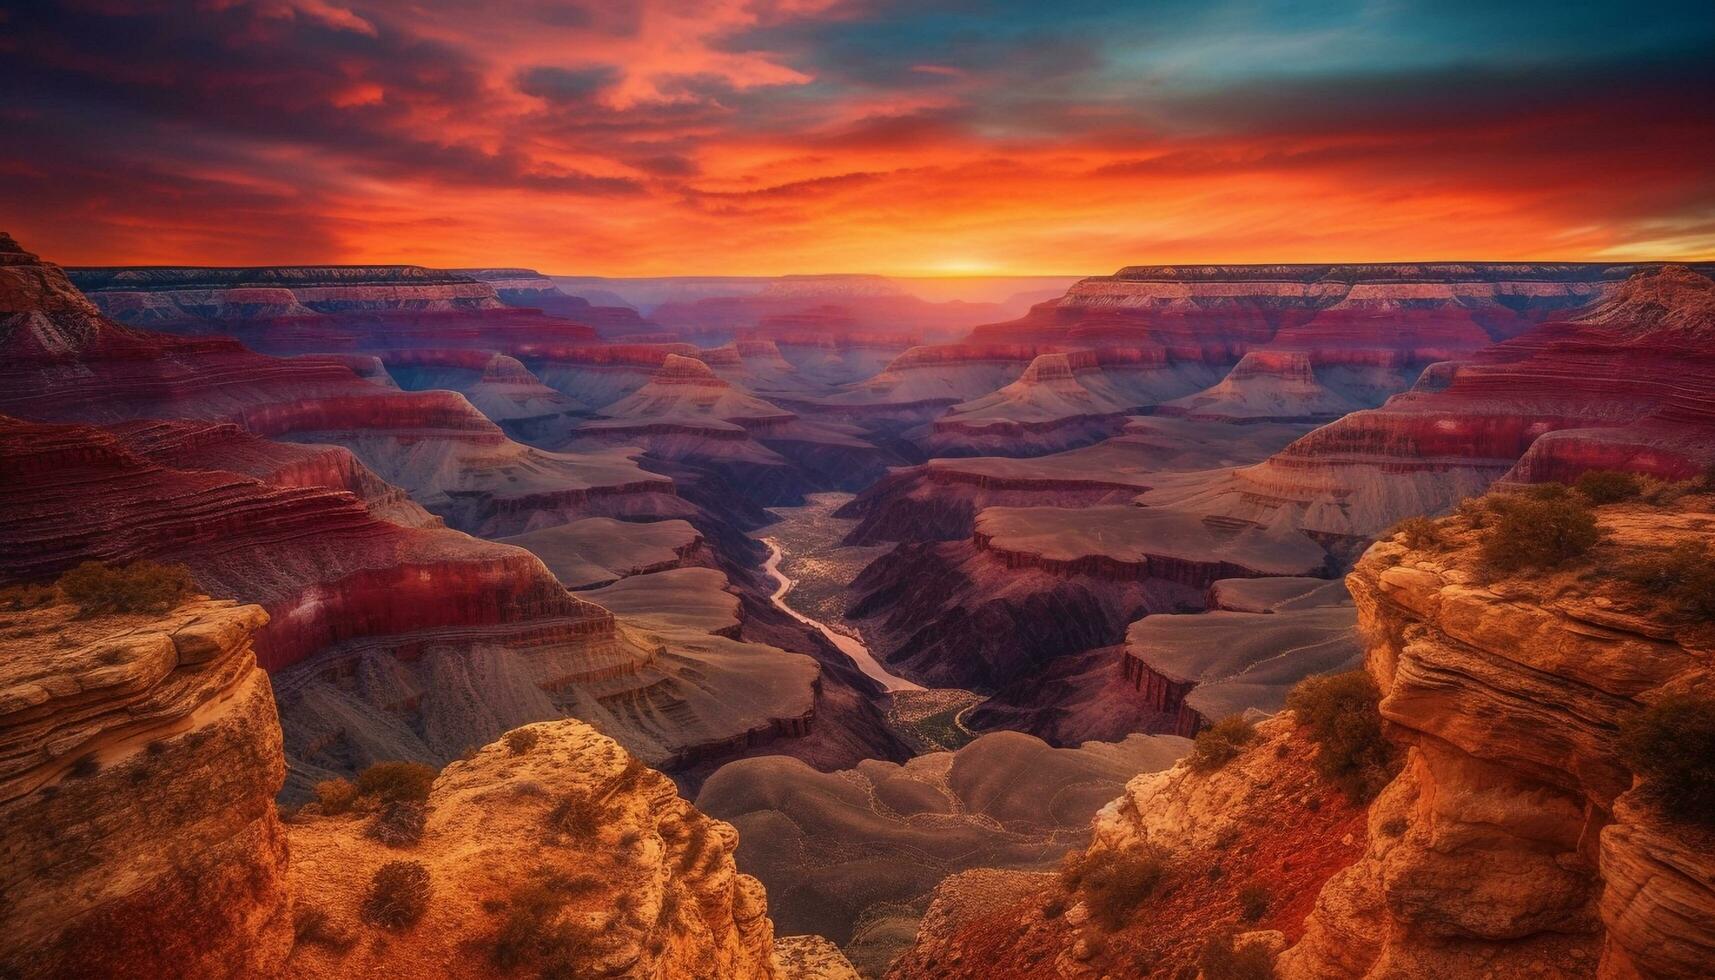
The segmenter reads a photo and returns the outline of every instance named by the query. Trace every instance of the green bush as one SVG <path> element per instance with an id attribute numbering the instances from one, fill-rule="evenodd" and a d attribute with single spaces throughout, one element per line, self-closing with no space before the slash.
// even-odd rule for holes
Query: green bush
<path id="1" fill-rule="evenodd" d="M 1615 470 L 1594 470 L 1583 473 L 1575 483 L 1575 489 L 1594 505 L 1610 504 L 1637 498 L 1643 492 L 1643 483 L 1637 475 L 1628 472 Z"/>
<path id="2" fill-rule="evenodd" d="M 1270 893 L 1263 885 L 1251 884 L 1241 888 L 1237 895 L 1242 917 L 1246 922 L 1253 923 L 1261 919 L 1266 913 L 1272 903 Z"/>
<path id="3" fill-rule="evenodd" d="M 1685 541 L 1664 552 L 1653 553 L 1633 559 L 1621 567 L 1619 575 L 1653 593 L 1665 597 L 1687 616 L 1704 621 L 1715 619 L 1715 563 L 1703 543 Z"/>
<path id="4" fill-rule="evenodd" d="M 1625 720 L 1621 727 L 1619 745 L 1624 760 L 1643 781 L 1639 790 L 1669 817 L 1715 827 L 1715 698 L 1686 694 L 1671 695 Z"/>
<path id="5" fill-rule="evenodd" d="M 1582 498 L 1569 494 L 1560 484 L 1545 484 L 1562 488 L 1560 494 L 1537 491 L 1497 497 L 1487 504 L 1494 519 L 1485 532 L 1482 544 L 1483 557 L 1493 567 L 1505 571 L 1527 568 L 1552 568 L 1584 555 L 1598 542 L 1599 534 L 1594 512 Z"/>
<path id="6" fill-rule="evenodd" d="M 103 613 L 168 612 L 196 588 L 188 570 L 182 565 L 163 565 L 150 561 L 139 561 L 117 568 L 98 561 L 86 561 L 62 575 L 57 584 L 60 591 L 68 600 L 76 604 L 84 615 Z"/>
<path id="7" fill-rule="evenodd" d="M 364 796 L 375 798 L 383 802 L 402 801 L 427 801 L 432 785 L 438 774 L 432 767 L 416 763 L 397 761 L 375 763 L 358 774 L 357 790 Z"/>
<path id="8" fill-rule="evenodd" d="M 1423 516 L 1413 516 L 1399 522 L 1389 531 L 1389 536 L 1398 536 L 1403 538 L 1403 543 L 1409 548 L 1416 550 L 1430 548 L 1440 544 L 1440 536 L 1438 526 L 1434 520 Z"/>
<path id="9" fill-rule="evenodd" d="M 400 929 L 415 924 L 425 914 L 433 892 L 432 882 L 428 870 L 422 863 L 414 861 L 393 861 L 384 865 L 376 871 L 372 879 L 371 889 L 362 906 L 362 915 L 366 921 L 392 929 Z"/>
<path id="10" fill-rule="evenodd" d="M 1208 939 L 1200 952 L 1198 962 L 1202 980 L 1271 980 L 1275 975 L 1272 956 L 1266 948 L 1257 944 L 1249 944 L 1242 948 L 1235 948 L 1235 935 L 1231 931 L 1216 933 Z"/>
<path id="11" fill-rule="evenodd" d="M 1111 932 L 1124 927 L 1133 911 L 1146 899 L 1156 892 L 1166 878 L 1168 867 L 1164 855 L 1148 847 L 1123 851 L 1087 854 L 1081 859 L 1076 878 L 1083 901 L 1094 920 L 1105 930 Z"/>
<path id="12" fill-rule="evenodd" d="M 341 814 L 350 810 L 358 798 L 357 788 L 349 781 L 342 778 L 334 778 L 318 782 L 313 789 L 322 814 L 331 816 Z"/>
<path id="13" fill-rule="evenodd" d="M 1238 755 L 1244 746 L 1255 738 L 1254 725 L 1240 716 L 1233 716 L 1222 720 L 1197 734 L 1192 751 L 1189 757 L 1191 767 L 1198 772 L 1211 772 L 1220 768 Z"/>
<path id="14" fill-rule="evenodd" d="M 1366 802 L 1391 780 L 1395 771 L 1395 752 L 1383 734 L 1379 709 L 1380 691 L 1367 673 L 1361 669 L 1339 674 L 1310 676 L 1297 684 L 1288 694 L 1286 707 L 1294 712 L 1300 724 L 1308 727 L 1320 750 L 1315 762 L 1320 775 L 1334 782 L 1355 802 Z"/>

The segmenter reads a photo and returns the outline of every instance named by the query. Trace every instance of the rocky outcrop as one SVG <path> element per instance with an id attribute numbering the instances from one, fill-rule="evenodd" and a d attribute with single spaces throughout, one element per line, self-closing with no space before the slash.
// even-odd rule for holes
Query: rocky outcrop
<path id="1" fill-rule="evenodd" d="M 635 763 L 621 746 L 580 722 L 565 720 L 521 728 L 518 749 L 499 741 L 445 767 L 429 793 L 422 839 L 404 848 L 388 848 L 367 836 L 362 818 L 305 816 L 289 825 L 292 885 L 302 914 L 313 909 L 321 936 L 383 936 L 361 913 L 372 875 L 382 864 L 404 858 L 422 863 L 433 894 L 422 920 L 380 942 L 301 942 L 285 972 L 290 977 L 313 978 L 364 975 L 501 975 L 491 964 L 509 917 L 533 908 L 539 935 L 555 937 L 552 963 L 574 976 L 656 977 L 685 976 L 775 978 L 773 934 L 764 887 L 734 866 L 737 835 L 730 825 L 707 818 L 678 795 L 670 780 Z M 525 943 L 512 954 L 538 969 L 548 965 Z M 589 812 L 586 823 L 567 815 Z"/>
<path id="2" fill-rule="evenodd" d="M 642 766 L 615 742 L 576 720 L 533 724 L 446 767 L 428 792 L 420 835 L 381 842 L 371 830 L 384 816 L 367 809 L 326 816 L 316 804 L 282 824 L 273 799 L 285 772 L 268 679 L 251 654 L 250 637 L 268 618 L 256 607 L 196 599 L 166 614 L 78 617 L 70 605 L 56 604 L 0 613 L 0 827 L 8 856 L 0 880 L 7 929 L 0 936 L 0 965 L 9 975 L 31 978 L 137 975 L 203 978 L 508 975 L 520 964 L 579 976 L 842 977 L 838 953 L 802 942 L 776 953 L 764 888 L 734 865 L 735 831 L 693 809 L 665 777 Z M 412 863 L 427 882 L 421 919 L 383 925 L 371 909 L 372 881 L 384 864 Z"/>
<path id="3" fill-rule="evenodd" d="M 257 666 L 250 637 L 268 619 L 259 607 L 204 600 L 186 603 L 169 614 L 81 617 L 63 603 L 0 614 L 0 835 L 6 857 L 0 864 L 0 970 L 20 978 L 141 975 L 198 978 L 278 977 L 294 942 L 287 878 L 287 840 L 273 801 L 285 775 L 279 731 L 267 676 Z"/>
<path id="4" fill-rule="evenodd" d="M 1201 952 L 1211 937 L 1238 933 L 1243 943 L 1261 942 L 1275 951 L 1302 934 L 1304 918 L 1324 881 L 1354 858 L 1364 812 L 1326 785 L 1307 761 L 1313 750 L 1305 736 L 1284 718 L 1259 725 L 1256 739 L 1237 757 L 1212 773 L 1181 764 L 1140 774 L 1096 814 L 1082 864 L 1089 870 L 1154 854 L 1162 859 L 1160 883 L 1115 921 L 1103 923 L 1081 893 L 1067 889 L 1058 875 L 973 871 L 950 877 L 941 885 L 913 943 L 886 974 L 893 980 L 1023 980 L 1041 977 L 1070 978 L 1196 976 Z M 1248 893 L 1254 896 L 1248 911 L 1240 898 Z"/>
<path id="5" fill-rule="evenodd" d="M 1664 611 L 1656 597 L 1605 573 L 1685 541 L 1708 545 L 1709 497 L 1691 498 L 1667 509 L 1623 504 L 1598 511 L 1606 541 L 1583 569 L 1509 576 L 1483 575 L 1476 549 L 1481 533 L 1463 516 L 1438 523 L 1437 544 L 1414 550 L 1396 538 L 1373 546 L 1348 579 L 1368 645 L 1367 668 L 1382 690 L 1381 714 L 1407 751 L 1405 770 L 1371 806 L 1365 855 L 1324 889 L 1302 942 L 1280 958 L 1283 977 L 1459 976 L 1485 971 L 1508 976 L 1693 977 L 1715 968 L 1715 878 L 1702 831 L 1669 822 L 1640 799 L 1615 742 L 1621 720 L 1669 691 L 1711 685 L 1709 633 Z"/>

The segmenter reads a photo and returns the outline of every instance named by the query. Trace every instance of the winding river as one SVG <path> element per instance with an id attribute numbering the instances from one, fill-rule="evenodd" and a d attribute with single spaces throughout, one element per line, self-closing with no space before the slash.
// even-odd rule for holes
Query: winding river
<path id="1" fill-rule="evenodd" d="M 775 578 L 777 586 L 771 597 L 774 605 L 798 621 L 817 630 L 837 648 L 854 662 L 864 674 L 877 681 L 889 692 L 924 690 L 921 686 L 887 671 L 860 640 L 835 630 L 820 621 L 800 613 L 786 602 L 785 598 L 796 583 L 778 567 L 784 555 L 774 538 L 762 538 L 763 543 L 770 549 L 764 569 Z"/>

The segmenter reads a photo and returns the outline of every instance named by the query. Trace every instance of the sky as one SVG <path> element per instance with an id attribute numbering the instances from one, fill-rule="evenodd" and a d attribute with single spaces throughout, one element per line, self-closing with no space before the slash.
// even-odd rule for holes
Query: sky
<path id="1" fill-rule="evenodd" d="M 404 262 L 438 266 L 521 265 L 561 274 L 624 276 L 868 272 L 895 275 L 1097 274 L 1138 263 L 1531 259 L 1715 259 L 1715 3 L 1419 2 L 1084 2 L 1080 0 L 491 0 L 485 4 L 444 0 L 0 0 L 0 228 L 60 264 L 254 264 Z"/>

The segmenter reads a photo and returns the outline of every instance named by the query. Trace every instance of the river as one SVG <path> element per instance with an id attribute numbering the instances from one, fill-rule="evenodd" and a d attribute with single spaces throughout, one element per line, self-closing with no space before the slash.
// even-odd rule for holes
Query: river
<path id="1" fill-rule="evenodd" d="M 833 629 L 822 622 L 799 612 L 784 600 L 796 583 L 779 568 L 783 555 L 779 544 L 772 538 L 762 538 L 763 543 L 770 549 L 765 568 L 778 584 L 771 597 L 774 605 L 798 621 L 815 629 L 856 664 L 863 673 L 880 683 L 888 692 L 925 690 L 921 686 L 889 672 L 871 653 L 866 645 L 860 640 Z"/>

